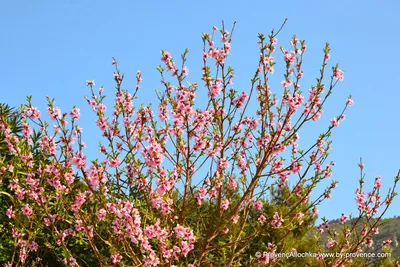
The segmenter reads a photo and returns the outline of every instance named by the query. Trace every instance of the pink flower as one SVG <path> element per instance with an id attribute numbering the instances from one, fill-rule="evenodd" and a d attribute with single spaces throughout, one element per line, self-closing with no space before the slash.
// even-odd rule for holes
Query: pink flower
<path id="1" fill-rule="evenodd" d="M 369 238 L 367 238 L 367 245 L 368 247 L 372 247 L 373 243 L 373 239 Z"/>
<path id="2" fill-rule="evenodd" d="M 295 218 L 299 220 L 299 224 L 301 225 L 303 223 L 304 213 L 300 212 L 298 212 L 295 216 Z"/>
<path id="3" fill-rule="evenodd" d="M 117 80 L 117 82 L 122 80 L 119 74 L 118 73 L 114 73 L 114 78 L 116 82 Z"/>
<path id="4" fill-rule="evenodd" d="M 340 221 L 341 224 L 344 224 L 347 220 L 347 216 L 343 214 L 342 213 L 342 217 L 341 215 L 339 222 Z"/>
<path id="5" fill-rule="evenodd" d="M 335 118 L 334 118 L 330 121 L 332 126 L 335 127 L 339 126 L 339 121 Z"/>
<path id="6" fill-rule="evenodd" d="M 98 212 L 96 213 L 96 217 L 97 216 L 99 220 L 103 220 L 106 216 L 106 210 L 102 208 L 103 209 L 98 210 Z"/>
<path id="7" fill-rule="evenodd" d="M 138 84 L 142 82 L 142 76 L 141 71 L 138 70 L 136 73 L 136 80 Z"/>
<path id="8" fill-rule="evenodd" d="M 6 212 L 6 216 L 11 219 L 11 218 L 15 218 L 15 211 L 14 211 L 12 206 L 8 208 Z"/>
<path id="9" fill-rule="evenodd" d="M 232 219 L 232 221 L 235 225 L 237 223 L 240 217 L 237 215 L 235 215 Z"/>
<path id="10" fill-rule="evenodd" d="M 296 58 L 296 55 L 294 51 L 291 51 L 290 53 L 286 51 L 284 51 L 284 60 L 288 63 L 293 64 Z"/>
<path id="11" fill-rule="evenodd" d="M 186 241 L 182 241 L 181 244 L 180 248 L 181 250 L 182 255 L 184 255 L 186 257 L 188 253 L 189 253 L 192 249 L 193 251 L 194 245 L 189 243 Z"/>
<path id="12" fill-rule="evenodd" d="M 95 84 L 94 80 L 86 80 L 86 86 L 94 86 Z"/>
<path id="13" fill-rule="evenodd" d="M 23 214 L 29 217 L 30 217 L 34 214 L 33 213 L 32 209 L 27 203 L 23 208 L 22 210 Z"/>
<path id="14" fill-rule="evenodd" d="M 343 77 L 344 71 L 340 70 L 341 69 L 336 68 L 334 72 L 334 78 L 339 80 L 342 81 L 344 80 L 344 75 Z"/>
<path id="15" fill-rule="evenodd" d="M 221 158 L 219 161 L 219 168 L 223 170 L 224 169 L 225 169 L 229 167 L 229 161 L 227 159 Z"/>
<path id="16" fill-rule="evenodd" d="M 327 247 L 330 248 L 331 248 L 336 245 L 336 241 L 332 239 L 330 239 L 327 244 Z"/>
<path id="17" fill-rule="evenodd" d="M 381 181 L 381 177 L 379 174 L 376 178 L 374 186 L 374 188 L 381 188 L 382 185 L 380 179 Z"/>
<path id="18" fill-rule="evenodd" d="M 281 82 L 281 85 L 285 88 L 286 88 L 292 84 L 291 80 L 285 80 Z"/>
<path id="19" fill-rule="evenodd" d="M 61 111 L 58 107 L 54 108 L 52 107 L 48 107 L 48 109 L 47 107 L 48 113 L 52 120 L 56 120 L 57 118 L 60 119 L 61 117 Z"/>
<path id="20" fill-rule="evenodd" d="M 199 205 L 201 205 L 203 199 L 205 198 L 207 191 L 205 188 L 202 187 L 198 189 L 198 193 L 196 193 L 194 197 L 196 198 L 198 206 Z"/>
<path id="21" fill-rule="evenodd" d="M 115 254 L 111 256 L 111 259 L 113 263 L 117 263 L 121 261 L 122 260 L 122 256 L 118 254 Z"/>
<path id="22" fill-rule="evenodd" d="M 264 255 L 258 259 L 259 262 L 264 264 L 268 264 L 270 261 L 270 255 L 266 253 L 264 254 L 266 255 Z"/>
<path id="23" fill-rule="evenodd" d="M 164 153 L 163 149 L 160 144 L 153 140 L 151 143 L 151 145 L 144 148 L 143 151 L 144 156 L 146 164 L 149 168 L 155 168 L 160 166 L 164 158 Z"/>
<path id="24" fill-rule="evenodd" d="M 326 54 L 325 57 L 325 59 L 326 61 L 330 59 L 330 54 Z"/>
<path id="25" fill-rule="evenodd" d="M 110 167 L 115 168 L 119 167 L 119 166 L 121 163 L 119 159 L 117 158 L 115 159 L 111 159 L 109 162 Z"/>
<path id="26" fill-rule="evenodd" d="M 38 244 L 34 241 L 32 241 L 29 246 L 29 249 L 32 251 L 37 251 L 38 247 Z"/>
<path id="27" fill-rule="evenodd" d="M 240 108 L 243 106 L 245 101 L 248 97 L 248 96 L 245 92 L 241 92 L 243 93 L 237 98 L 232 101 L 232 103 L 235 107 Z"/>
<path id="28" fill-rule="evenodd" d="M 390 238 L 386 238 L 388 239 L 382 242 L 383 247 L 384 246 L 389 245 L 393 242 L 392 241 Z"/>
<path id="29" fill-rule="evenodd" d="M 74 107 L 72 111 L 70 113 L 71 117 L 77 120 L 81 119 L 80 118 L 80 109 L 76 107 Z"/>
<path id="30" fill-rule="evenodd" d="M 297 161 L 292 161 L 291 168 L 291 169 L 293 173 L 293 174 L 297 174 L 299 171 L 300 173 L 300 171 L 302 167 L 301 163 Z"/>
<path id="31" fill-rule="evenodd" d="M 96 121 L 96 123 L 98 126 L 102 131 L 106 131 L 108 128 L 109 127 L 107 122 L 106 119 L 105 119 L 102 117 L 100 118 Z"/>
<path id="32" fill-rule="evenodd" d="M 261 210 L 263 206 L 263 203 L 261 201 L 257 201 L 253 203 L 253 207 L 257 210 Z"/>
<path id="33" fill-rule="evenodd" d="M 107 107 L 105 104 L 101 103 L 98 105 L 98 109 L 99 111 L 104 113 L 106 111 Z"/>
<path id="34" fill-rule="evenodd" d="M 210 98 L 211 97 L 215 97 L 219 95 L 221 91 L 220 85 L 218 84 L 212 84 L 209 93 Z"/>
<path id="35" fill-rule="evenodd" d="M 347 103 L 350 107 L 351 106 L 355 103 L 354 102 L 350 97 L 348 100 L 347 98 Z"/>
<path id="36" fill-rule="evenodd" d="M 75 258 L 74 257 L 70 257 L 69 260 L 69 264 L 73 266 L 77 264 L 77 262 Z"/>
<path id="37" fill-rule="evenodd" d="M 272 74 L 274 73 L 274 68 L 272 66 L 268 65 L 266 67 L 266 71 Z"/>
<path id="38" fill-rule="evenodd" d="M 264 214 L 263 214 L 259 216 L 258 220 L 260 223 L 264 223 L 266 220 L 266 218 Z"/>
<path id="39" fill-rule="evenodd" d="M 229 208 L 229 204 L 230 204 L 229 200 L 225 200 L 222 202 L 222 206 L 221 206 L 223 210 L 227 210 Z"/>
<path id="40" fill-rule="evenodd" d="M 279 228 L 282 224 L 284 221 L 279 215 L 276 211 L 275 214 L 273 216 L 272 224 L 275 228 Z"/>
<path id="41" fill-rule="evenodd" d="M 228 188 L 233 190 L 236 189 L 237 185 L 237 183 L 234 177 L 230 177 L 229 180 Z"/>
<path id="42" fill-rule="evenodd" d="M 313 211 L 313 214 L 317 215 L 319 213 L 318 209 L 314 207 L 312 211 Z"/>

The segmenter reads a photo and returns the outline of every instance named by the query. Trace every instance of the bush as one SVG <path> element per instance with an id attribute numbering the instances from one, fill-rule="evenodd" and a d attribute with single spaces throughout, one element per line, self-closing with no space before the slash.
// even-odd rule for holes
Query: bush
<path id="1" fill-rule="evenodd" d="M 350 96 L 346 101 L 343 110 L 331 120 L 326 131 L 318 135 L 311 146 L 301 149 L 298 144 L 301 129 L 321 118 L 324 105 L 344 73 L 337 65 L 333 65 L 331 75 L 327 77 L 330 48 L 326 43 L 319 76 L 315 85 L 310 88 L 307 97 L 299 90 L 303 74 L 302 65 L 307 46 L 303 40 L 293 37 L 288 51 L 280 47 L 285 65 L 282 98 L 272 92 L 268 79 L 274 72 L 278 30 L 267 36 L 260 34 L 258 43 L 260 55 L 248 92 L 239 92 L 233 89 L 234 69 L 226 64 L 231 48 L 232 32 L 214 27 L 212 33 L 203 35 L 204 50 L 201 83 L 187 81 L 188 70 L 185 66 L 187 51 L 183 52 L 180 69 L 168 51 L 162 51 L 163 66 L 158 66 L 164 91 L 158 93 L 158 112 L 150 107 L 134 103 L 142 80 L 141 72 L 136 73 L 137 86 L 133 94 L 122 88 L 124 76 L 114 58 L 116 93 L 112 114 L 108 117 L 103 86 L 96 90 L 94 81 L 85 81 L 92 94 L 87 100 L 97 116 L 96 123 L 105 138 L 99 149 L 104 157 L 89 162 L 84 153 L 85 145 L 82 139 L 82 130 L 77 124 L 81 113 L 77 107 L 64 114 L 49 97 L 47 112 L 56 127 L 50 128 L 38 109 L 33 106 L 30 97 L 25 105 L 21 106 L 22 136 L 14 134 L 3 120 L 0 125 L 1 132 L 12 160 L 1 159 L 0 168 L 3 184 L 8 185 L 7 225 L 13 240 L 14 252 L 4 259 L 8 266 L 38 265 L 53 261 L 73 266 L 204 266 L 319 265 L 340 266 L 351 263 L 360 264 L 351 258 L 323 256 L 325 252 L 353 253 L 363 251 L 371 245 L 371 236 L 376 232 L 384 214 L 394 198 L 398 175 L 389 193 L 382 199 L 380 177 L 376 178 L 374 188 L 366 195 L 363 186 L 363 166 L 360 162 L 361 177 L 357 195 L 358 216 L 353 218 L 343 215 L 339 222 L 351 221 L 350 226 L 343 227 L 342 232 L 328 231 L 326 247 L 320 246 L 322 232 L 327 231 L 328 223 L 325 219 L 315 232 L 314 225 L 318 213 L 317 206 L 330 195 L 338 182 L 333 181 L 318 198 L 311 199 L 310 194 L 330 176 L 335 162 L 326 163 L 331 145 L 330 134 L 345 118 L 344 113 L 353 102 Z M 291 253 L 316 252 L 315 258 L 273 257 L 274 253 Z M 196 93 L 207 91 L 208 99 L 203 108 L 195 102 Z M 222 38 L 217 46 L 217 34 Z M 32 129 L 38 129 L 41 134 L 34 133 Z"/>

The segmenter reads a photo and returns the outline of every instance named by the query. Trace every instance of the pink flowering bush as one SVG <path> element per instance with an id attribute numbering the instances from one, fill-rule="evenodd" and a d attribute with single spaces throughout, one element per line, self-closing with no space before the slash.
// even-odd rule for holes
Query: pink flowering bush
<path id="1" fill-rule="evenodd" d="M 307 48 L 305 41 L 293 37 L 287 50 L 282 47 L 277 51 L 277 32 L 258 36 L 259 60 L 247 91 L 237 92 L 233 86 L 235 72 L 226 62 L 231 50 L 232 32 L 214 27 L 211 34 L 203 34 L 203 61 L 201 81 L 189 81 L 189 69 L 185 66 L 187 51 L 183 54 L 179 63 L 166 51 L 161 51 L 163 65 L 158 66 L 164 91 L 157 92 L 158 110 L 135 102 L 142 78 L 140 71 L 136 73 L 137 86 L 133 92 L 123 89 L 124 77 L 115 58 L 112 63 L 115 67 L 114 79 L 116 86 L 114 107 L 106 106 L 103 86 L 96 89 L 94 80 L 85 81 L 92 94 L 86 99 L 97 116 L 96 124 L 104 137 L 99 149 L 102 156 L 97 159 L 88 159 L 85 154 L 84 134 L 78 124 L 81 115 L 78 107 L 64 113 L 48 98 L 49 123 L 28 97 L 28 103 L 22 106 L 23 128 L 21 136 L 13 135 L 4 122 L 0 122 L 0 129 L 13 161 L 0 160 L 0 172 L 2 181 L 10 186 L 10 205 L 6 211 L 15 247 L 7 266 L 25 266 L 40 263 L 43 251 L 52 251 L 59 263 L 71 266 L 87 266 L 86 260 L 91 257 L 100 266 L 273 266 L 290 263 L 293 259 L 273 257 L 259 252 L 294 252 L 306 249 L 299 240 L 306 240 L 319 256 L 308 260 L 315 265 L 342 266 L 353 263 L 351 258 L 323 258 L 322 253 L 328 251 L 348 253 L 362 251 L 371 246 L 372 235 L 377 232 L 383 215 L 393 200 L 399 175 L 387 195 L 380 193 L 381 181 L 377 178 L 373 190 L 367 193 L 362 178 L 356 192 L 356 203 L 359 213 L 356 217 L 344 215 L 339 219 L 343 226 L 343 233 L 331 232 L 325 218 L 311 239 L 303 229 L 311 229 L 317 217 L 319 204 L 330 196 L 337 183 L 333 180 L 321 195 L 312 198 L 311 193 L 331 176 L 334 161 L 326 163 L 331 146 L 330 133 L 345 119 L 344 112 L 354 103 L 350 96 L 336 117 L 332 118 L 326 130 L 318 135 L 312 145 L 300 149 L 299 141 L 302 128 L 319 120 L 323 114 L 323 106 L 339 81 L 343 81 L 344 73 L 337 64 L 332 67 L 332 72 L 327 71 L 330 48 L 327 43 L 322 56 L 322 66 L 316 84 L 304 92 L 299 89 L 303 74 L 302 64 Z M 278 60 L 284 61 L 284 73 L 280 88 L 273 92 L 268 82 Z M 195 101 L 198 94 L 207 94 L 208 100 L 202 107 Z M 323 231 L 330 232 L 326 246 L 318 246 Z M 34 134 L 33 129 L 39 129 L 41 136 Z M 87 250 L 86 257 L 79 248 Z"/>

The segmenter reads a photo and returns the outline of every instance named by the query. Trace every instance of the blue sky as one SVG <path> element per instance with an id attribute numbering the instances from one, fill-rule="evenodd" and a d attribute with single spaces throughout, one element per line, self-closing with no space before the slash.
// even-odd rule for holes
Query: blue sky
<path id="1" fill-rule="evenodd" d="M 155 102 L 154 89 L 161 88 L 156 67 L 160 63 L 160 51 L 165 48 L 176 57 L 188 47 L 189 81 L 200 81 L 201 33 L 210 31 L 213 25 L 220 26 L 223 19 L 228 27 L 237 21 L 229 64 L 236 69 L 235 89 L 248 90 L 251 78 L 258 59 L 257 32 L 268 34 L 272 28 L 278 28 L 286 17 L 289 21 L 279 36 L 280 44 L 288 47 L 288 42 L 293 34 L 307 41 L 308 49 L 305 56 L 305 77 L 302 84 L 304 92 L 314 83 L 322 57 L 322 50 L 327 40 L 332 47 L 330 63 L 338 63 L 345 72 L 345 80 L 337 86 L 327 106 L 321 124 L 306 130 L 304 139 L 316 137 L 333 116 L 340 111 L 348 95 L 352 94 L 355 104 L 346 114 L 348 118 L 333 133 L 333 150 L 329 158 L 337 162 L 332 178 L 339 181 L 338 189 L 333 192 L 332 197 L 320 207 L 320 214 L 330 219 L 337 218 L 343 213 L 356 212 L 354 193 L 359 176 L 358 161 L 363 156 L 368 187 L 372 184 L 375 175 L 382 175 L 385 190 L 400 167 L 399 152 L 399 104 L 400 94 L 397 68 L 400 57 L 398 50 L 400 21 L 398 14 L 400 3 L 396 1 L 251 1 L 83 1 L 74 0 L 53 1 L 17 1 L 5 0 L 0 3 L 1 50 L 0 79 L 0 101 L 16 106 L 24 102 L 27 95 L 33 95 L 33 102 L 45 113 L 45 96 L 54 97 L 58 106 L 65 112 L 75 105 L 81 108 L 85 142 L 88 144 L 89 158 L 96 155 L 99 134 L 95 126 L 94 117 L 82 96 L 90 94 L 84 84 L 86 79 L 94 79 L 97 85 L 104 85 L 106 92 L 111 96 L 113 88 L 111 57 L 116 57 L 122 70 L 126 75 L 126 88 L 134 88 L 136 69 L 143 72 L 143 82 L 140 97 L 141 102 Z M 388 216 L 400 215 L 400 198 L 388 211 Z M 276 83 L 271 85 L 279 90 L 281 77 L 277 76 Z"/>

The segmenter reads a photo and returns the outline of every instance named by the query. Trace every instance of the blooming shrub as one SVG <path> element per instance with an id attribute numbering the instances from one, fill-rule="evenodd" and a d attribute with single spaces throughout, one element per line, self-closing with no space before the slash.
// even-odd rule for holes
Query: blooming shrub
<path id="1" fill-rule="evenodd" d="M 104 159 L 87 160 L 82 130 L 79 126 L 80 110 L 76 107 L 64 114 L 49 97 L 47 112 L 52 122 L 46 122 L 39 110 L 32 105 L 31 98 L 21 107 L 23 126 L 21 137 L 12 133 L 3 119 L 0 123 L 0 130 L 12 159 L 0 159 L 1 180 L 8 186 L 9 205 L 6 212 L 15 248 L 6 265 L 22 266 L 40 264 L 46 253 L 52 253 L 58 262 L 70 266 L 87 266 L 88 262 L 101 266 L 254 266 L 288 264 L 295 259 L 274 257 L 260 252 L 274 253 L 303 251 L 312 248 L 318 257 L 306 260 L 311 264 L 337 266 L 354 263 L 352 258 L 323 258 L 322 253 L 328 251 L 348 253 L 362 251 L 371 246 L 372 235 L 377 232 L 383 215 L 393 200 L 398 176 L 386 197 L 380 193 L 381 182 L 378 176 L 371 192 L 366 193 L 363 183 L 363 166 L 356 198 L 359 214 L 355 217 L 343 215 L 339 220 L 344 224 L 342 233 L 329 232 L 327 219 L 317 229 L 316 234 L 312 231 L 318 212 L 317 206 L 330 195 L 338 182 L 332 181 L 319 197 L 311 198 L 311 193 L 331 176 L 333 162 L 326 163 L 331 145 L 330 134 L 344 119 L 344 113 L 354 102 L 349 96 L 343 108 L 309 148 L 299 148 L 300 129 L 319 120 L 323 113 L 323 107 L 338 82 L 343 80 L 344 72 L 335 64 L 329 78 L 326 69 L 329 59 L 330 47 L 326 43 L 319 77 L 306 96 L 300 89 L 303 72 L 303 57 L 307 49 L 305 41 L 293 37 L 288 50 L 282 48 L 277 52 L 277 32 L 258 36 L 259 58 L 248 92 L 233 90 L 234 70 L 225 63 L 231 51 L 232 32 L 214 27 L 212 33 L 203 35 L 203 61 L 201 82 L 188 82 L 189 69 L 185 66 L 187 51 L 183 54 L 180 67 L 169 52 L 162 51 L 162 66 L 157 67 L 164 90 L 158 93 L 158 110 L 135 103 L 142 78 L 140 71 L 136 75 L 137 87 L 132 93 L 122 88 L 124 78 L 114 58 L 116 91 L 114 107 L 106 107 L 103 87 L 96 89 L 94 80 L 85 81 L 92 94 L 86 100 L 97 116 L 96 124 L 104 138 L 99 148 Z M 276 60 L 284 60 L 285 71 L 281 86 L 282 98 L 272 91 L 268 79 L 274 72 Z M 209 96 L 204 108 L 195 104 L 196 93 Z M 321 233 L 328 230 L 329 237 L 325 247 L 319 245 Z"/>

